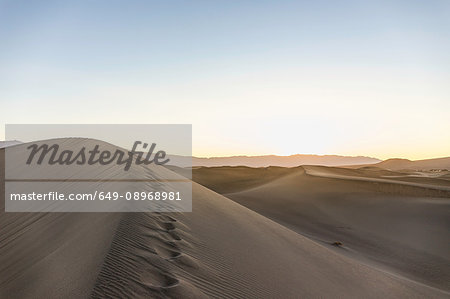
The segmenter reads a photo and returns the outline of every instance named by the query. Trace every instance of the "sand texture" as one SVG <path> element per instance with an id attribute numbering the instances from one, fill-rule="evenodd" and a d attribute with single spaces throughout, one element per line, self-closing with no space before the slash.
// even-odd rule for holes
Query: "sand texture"
<path id="1" fill-rule="evenodd" d="M 272 168 L 264 176 L 260 170 L 241 168 L 227 169 L 224 175 L 202 173 L 202 180 L 194 173 L 194 179 L 203 185 L 193 183 L 193 213 L 4 213 L 4 172 L 2 178 L 0 225 L 0 298 L 232 298 L 445 298 L 449 296 L 449 223 L 448 186 L 425 182 L 427 186 L 404 184 L 396 177 L 390 182 L 370 182 L 371 175 L 381 179 L 381 174 L 360 174 L 361 180 L 343 178 L 349 174 L 327 167 L 301 167 L 292 169 Z M 329 245 L 333 241 L 341 241 L 343 246 Z M 242 176 L 248 178 L 248 185 L 242 182 Z M 225 194 L 216 193 L 205 186 Z M 135 169 L 135 174 L 145 170 Z"/>

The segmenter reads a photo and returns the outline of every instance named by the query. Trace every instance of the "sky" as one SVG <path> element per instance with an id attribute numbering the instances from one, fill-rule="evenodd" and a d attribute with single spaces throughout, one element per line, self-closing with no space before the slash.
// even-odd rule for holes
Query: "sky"
<path id="1" fill-rule="evenodd" d="M 420 159 L 450 156 L 450 1 L 120 1 L 42 1 L 0 0 L 0 126 L 7 124 L 110 124 L 193 124 L 193 154 L 199 156 L 320 154 L 363 155 L 384 159 L 398 157 L 412 159 Z M 0 139 L 5 139 L 4 131 L 0 128 Z"/>

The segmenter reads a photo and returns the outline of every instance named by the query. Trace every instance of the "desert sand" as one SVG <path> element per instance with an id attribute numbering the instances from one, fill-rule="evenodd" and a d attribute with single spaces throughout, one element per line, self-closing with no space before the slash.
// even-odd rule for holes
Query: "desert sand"
<path id="1" fill-rule="evenodd" d="M 387 170 L 395 171 L 410 172 L 429 172 L 431 171 L 437 173 L 444 171 L 450 171 L 450 157 L 443 157 L 441 158 L 428 159 L 420 160 L 414 160 L 402 159 L 398 158 L 390 159 L 376 163 L 361 164 L 361 165 L 352 164 L 345 165 L 343 164 L 335 166 L 341 166 L 347 168 L 351 168 L 356 169 L 361 168 L 365 166 L 370 167 L 375 167 Z"/>
<path id="2" fill-rule="evenodd" d="M 405 159 L 390 159 L 376 164 L 374 165 L 386 169 L 395 170 L 414 170 L 418 171 L 441 170 L 450 170 L 450 157 L 443 158 L 429 159 L 423 160 L 419 160 L 413 161 Z"/>
<path id="3" fill-rule="evenodd" d="M 325 167 L 301 167 L 290 169 L 277 168 L 261 169 L 233 168 L 225 174 L 208 175 L 208 168 L 200 181 L 194 169 L 194 179 L 204 185 L 193 183 L 193 213 L 4 213 L 4 172 L 1 176 L 0 247 L 0 298 L 30 298 L 199 298 L 204 297 L 225 298 L 445 298 L 449 296 L 448 187 L 426 182 L 427 187 L 402 184 L 397 177 L 392 183 L 370 181 L 370 174 L 361 180 L 327 177 L 331 175 L 347 176 Z M 329 245 L 335 241 L 342 241 L 342 246 Z M 206 186 L 228 195 L 220 195 Z M 3 149 L 0 164 L 4 166 Z M 148 169 L 135 169 L 136 174 Z"/>
<path id="4" fill-rule="evenodd" d="M 374 167 L 355 169 L 315 166 L 304 166 L 289 169 L 267 168 L 226 167 L 194 169 L 193 176 L 194 180 L 259 213 L 340 254 L 377 269 L 447 291 L 450 291 L 450 246 L 447 241 L 450 236 L 450 183 L 445 172 L 439 178 L 433 173 L 406 173 L 394 172 Z M 249 183 L 245 186 L 239 177 L 246 177 Z M 282 174 L 271 180 L 273 172 Z"/>

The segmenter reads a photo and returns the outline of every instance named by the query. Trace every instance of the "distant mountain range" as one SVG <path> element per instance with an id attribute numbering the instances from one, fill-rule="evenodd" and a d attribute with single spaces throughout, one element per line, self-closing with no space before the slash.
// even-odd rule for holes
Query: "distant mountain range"
<path id="1" fill-rule="evenodd" d="M 361 156 L 353 157 L 349 156 L 327 155 L 310 155 L 296 154 L 298 155 L 284 156 L 271 155 L 257 156 L 241 156 L 219 157 L 204 158 L 194 157 L 192 159 L 192 167 L 204 166 L 206 167 L 229 166 L 267 167 L 269 166 L 294 167 L 301 165 L 341 166 L 346 165 L 374 164 L 383 161 L 375 158 Z M 191 158 L 179 156 L 171 156 L 171 164 L 183 167 L 189 166 L 191 162 Z"/>
<path id="2" fill-rule="evenodd" d="M 257 156 L 241 156 L 219 157 L 204 158 L 198 157 L 191 157 L 171 155 L 169 165 L 175 165 L 179 167 L 201 167 L 239 166 L 256 167 L 266 167 L 270 166 L 289 167 L 294 167 L 302 165 L 337 166 L 346 166 L 353 168 L 365 166 L 369 165 L 391 170 L 433 170 L 446 169 L 450 170 L 450 157 L 420 160 L 413 161 L 406 159 L 389 159 L 384 161 L 376 158 L 361 156 L 318 155 L 304 154 L 297 154 L 288 156 L 267 155 Z M 0 148 L 21 144 L 21 141 L 13 140 L 8 141 L 0 141 Z"/>
<path id="3" fill-rule="evenodd" d="M 269 155 L 263 156 L 242 156 L 220 157 L 205 158 L 193 157 L 192 162 L 193 167 L 245 166 L 250 167 L 266 167 L 270 166 L 293 167 L 304 165 L 335 166 L 343 166 L 352 168 L 356 168 L 366 166 L 373 166 L 391 170 L 410 170 L 419 171 L 442 170 L 446 169 L 450 171 L 450 157 L 420 160 L 413 161 L 406 159 L 394 159 L 382 160 L 370 157 L 360 156 L 353 157 L 351 156 L 325 155 L 310 155 L 296 154 L 298 155 L 284 156 Z M 188 167 L 191 162 L 189 157 L 171 156 L 171 164 L 183 167 Z"/>

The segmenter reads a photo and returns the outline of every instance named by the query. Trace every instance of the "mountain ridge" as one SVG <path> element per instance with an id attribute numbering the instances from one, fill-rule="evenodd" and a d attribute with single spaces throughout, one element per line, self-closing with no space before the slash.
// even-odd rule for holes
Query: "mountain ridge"
<path id="1" fill-rule="evenodd" d="M 302 165 L 340 166 L 345 165 L 375 164 L 383 161 L 376 158 L 361 156 L 320 155 L 310 154 L 296 154 L 287 156 L 271 155 L 249 156 L 244 155 L 223 157 L 187 157 L 172 155 L 170 157 L 176 165 L 181 165 L 197 167 L 200 166 L 206 167 L 229 166 L 267 167 L 269 166 L 290 167 L 294 167 Z"/>

